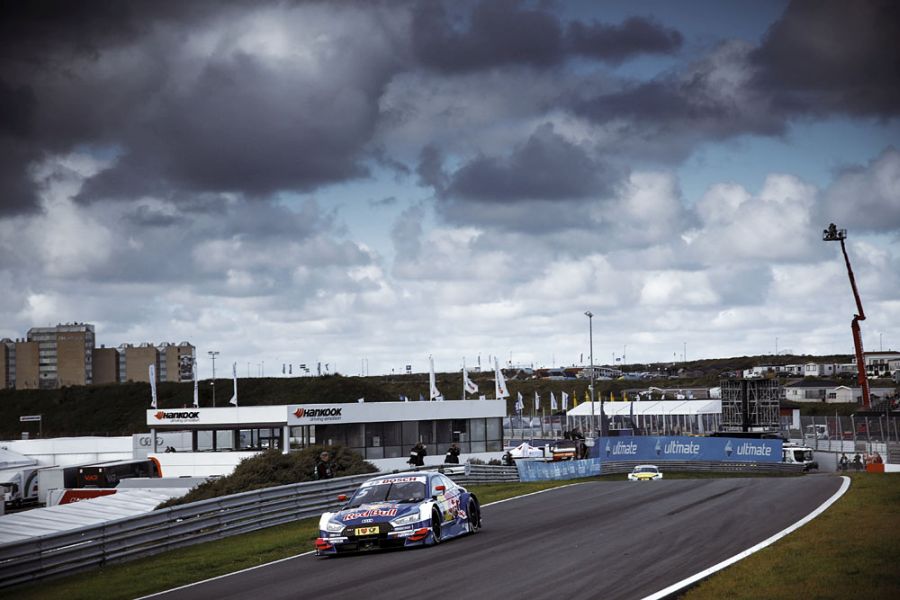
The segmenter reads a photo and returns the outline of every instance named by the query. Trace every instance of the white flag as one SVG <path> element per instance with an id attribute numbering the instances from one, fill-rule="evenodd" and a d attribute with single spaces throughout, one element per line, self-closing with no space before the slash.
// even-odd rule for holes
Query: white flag
<path id="1" fill-rule="evenodd" d="M 568 403 L 569 397 L 567 393 L 565 392 L 561 392 L 562 409 L 565 411 L 569 410 L 568 409 Z"/>
<path id="2" fill-rule="evenodd" d="M 541 410 L 540 409 L 540 397 L 537 391 L 535 391 L 534 396 L 534 407 L 535 411 Z"/>
<path id="3" fill-rule="evenodd" d="M 556 398 L 555 399 L 555 395 L 551 390 L 550 397 L 550 406 L 551 410 L 558 410 L 558 406 Z"/>
<path id="4" fill-rule="evenodd" d="M 522 394 L 519 392 L 517 392 L 517 400 L 515 404 L 515 409 L 517 413 L 521 413 L 523 411 L 524 407 Z"/>
<path id="5" fill-rule="evenodd" d="M 238 406 L 238 397 L 237 380 L 236 361 L 233 364 L 233 395 L 229 401 L 229 403 L 235 406 Z"/>
<path id="6" fill-rule="evenodd" d="M 467 393 L 472 394 L 476 394 L 478 391 L 478 387 L 469 377 L 465 366 L 463 366 L 463 372 L 464 388 Z"/>
<path id="7" fill-rule="evenodd" d="M 504 377 L 499 367 L 497 359 L 494 359 L 495 365 L 495 395 L 496 399 L 508 398 L 509 394 Z"/>
<path id="8" fill-rule="evenodd" d="M 156 376 L 156 370 L 154 364 L 149 364 L 149 380 L 151 388 L 151 408 L 157 408 L 157 399 Z"/>
<path id="9" fill-rule="evenodd" d="M 199 407 L 198 378 L 196 358 L 193 361 L 193 405 L 195 409 Z"/>
<path id="10" fill-rule="evenodd" d="M 435 401 L 442 395 L 436 386 L 436 381 L 433 362 L 433 358 L 429 356 L 430 371 L 429 375 L 430 389 L 430 400 Z"/>

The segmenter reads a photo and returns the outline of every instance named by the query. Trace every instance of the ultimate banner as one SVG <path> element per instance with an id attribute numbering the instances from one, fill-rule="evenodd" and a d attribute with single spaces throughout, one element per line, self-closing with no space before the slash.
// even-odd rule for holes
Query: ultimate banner
<path id="1" fill-rule="evenodd" d="M 782 441 L 769 439 L 724 438 L 673 436 L 636 436 L 632 437 L 599 438 L 591 450 L 591 457 L 602 460 L 627 461 L 642 461 L 681 460 L 740 462 L 757 462 L 776 463 L 782 461 Z"/>
<path id="2" fill-rule="evenodd" d="M 520 481 L 525 482 L 573 479 L 600 475 L 600 460 L 595 459 L 549 462 L 535 460 L 517 460 L 516 465 L 519 472 Z"/>

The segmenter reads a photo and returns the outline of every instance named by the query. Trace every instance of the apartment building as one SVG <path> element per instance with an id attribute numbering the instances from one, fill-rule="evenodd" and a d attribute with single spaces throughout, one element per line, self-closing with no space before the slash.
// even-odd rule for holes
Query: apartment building
<path id="1" fill-rule="evenodd" d="M 193 379 L 193 372 L 195 357 L 195 347 L 187 342 L 182 342 L 177 345 L 165 342 L 156 347 L 159 353 L 159 381 L 172 382 L 189 381 Z"/>
<path id="2" fill-rule="evenodd" d="M 192 380 L 195 357 L 195 347 L 186 341 L 176 344 L 165 342 L 157 346 L 150 343 L 123 344 L 117 348 L 95 347 L 94 325 L 83 323 L 67 323 L 51 327 L 36 327 L 29 330 L 26 338 L 14 340 L 6 339 L 0 340 L 0 388 L 31 389 L 54 389 L 62 386 L 100 384 L 132 381 L 149 383 L 149 365 L 155 365 L 157 381 L 179 382 Z"/>
<path id="3" fill-rule="evenodd" d="M 0 341 L 0 389 L 14 388 L 16 379 L 15 368 L 15 342 L 9 338 L 5 338 Z"/>
<path id="4" fill-rule="evenodd" d="M 116 348 L 108 348 L 102 346 L 99 348 L 95 348 L 93 352 L 93 382 L 96 384 L 103 384 L 118 383 L 120 379 L 119 370 L 119 355 Z"/>

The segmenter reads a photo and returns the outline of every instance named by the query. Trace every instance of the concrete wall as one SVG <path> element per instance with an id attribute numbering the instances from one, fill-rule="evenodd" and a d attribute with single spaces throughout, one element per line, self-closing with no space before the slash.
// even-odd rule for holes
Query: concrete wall
<path id="1" fill-rule="evenodd" d="M 159 376 L 159 351 L 154 347 L 130 347 L 126 348 L 126 368 L 125 381 L 144 382 L 149 383 L 149 365 L 154 364 L 157 370 L 157 379 Z"/>
<path id="2" fill-rule="evenodd" d="M 62 332 L 57 335 L 57 377 L 59 386 L 78 385 L 85 385 L 90 382 L 89 374 L 90 366 L 87 362 L 86 347 L 87 337 L 85 333 L 75 332 Z"/>
<path id="3" fill-rule="evenodd" d="M 16 389 L 39 389 L 39 346 L 38 342 L 16 342 Z"/>
<path id="4" fill-rule="evenodd" d="M 119 359 L 117 350 L 114 348 L 95 348 L 93 351 L 93 384 L 103 384 L 118 383 L 119 379 Z"/>

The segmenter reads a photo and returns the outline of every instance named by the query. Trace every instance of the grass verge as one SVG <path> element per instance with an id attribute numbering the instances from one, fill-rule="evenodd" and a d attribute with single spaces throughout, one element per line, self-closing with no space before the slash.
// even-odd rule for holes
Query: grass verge
<path id="1" fill-rule="evenodd" d="M 43 600 L 47 598 L 63 598 L 67 600 L 130 599 L 263 564 L 312 550 L 314 541 L 318 534 L 318 519 L 314 518 L 211 542 L 205 543 L 118 565 L 113 565 L 58 579 L 4 589 L 3 596 L 20 600 Z M 552 482 L 496 484 L 469 487 L 477 496 L 482 504 L 569 484 L 573 481 L 554 481 Z"/>
<path id="2" fill-rule="evenodd" d="M 788 536 L 704 581 L 681 596 L 682 600 L 745 599 L 795 600 L 800 597 L 806 600 L 844 598 L 897 598 L 900 593 L 900 570 L 896 567 L 900 552 L 900 476 L 854 472 L 848 492 L 824 513 Z"/>

